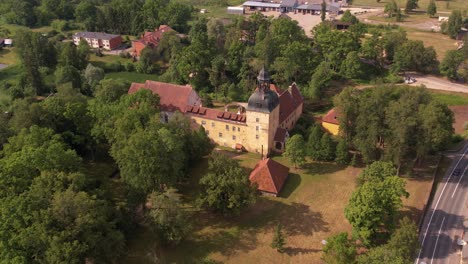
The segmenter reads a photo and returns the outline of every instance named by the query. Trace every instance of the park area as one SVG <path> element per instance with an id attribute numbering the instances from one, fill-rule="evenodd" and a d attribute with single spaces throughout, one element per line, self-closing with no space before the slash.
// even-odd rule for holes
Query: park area
<path id="1" fill-rule="evenodd" d="M 319 263 L 322 252 L 322 241 L 332 235 L 344 231 L 351 232 L 351 226 L 344 216 L 344 209 L 356 186 L 356 179 L 362 168 L 347 167 L 333 163 L 308 162 L 302 169 L 294 169 L 287 159 L 279 156 L 275 160 L 291 168 L 289 177 L 283 190 L 277 198 L 261 196 L 255 205 L 242 212 L 240 216 L 232 217 L 225 217 L 205 211 L 196 212 L 194 218 L 194 231 L 187 239 L 175 248 L 160 248 L 149 230 L 143 228 L 137 231 L 136 235 L 129 243 L 129 255 L 120 263 L 153 263 L 157 260 L 163 263 L 220 263 Z M 437 159 L 431 158 L 423 165 L 424 169 L 415 169 L 412 178 L 407 178 L 407 191 L 411 193 L 409 198 L 404 200 L 403 216 L 408 216 L 418 221 L 430 191 L 432 177 Z M 194 200 L 198 192 L 198 180 L 207 170 L 207 159 L 203 159 L 192 171 L 190 183 L 180 189 L 188 203 Z M 279 222 L 283 226 L 286 236 L 285 252 L 281 254 L 270 247 L 274 228 Z M 250 172 L 258 160 L 258 154 L 246 153 L 237 153 L 226 150 L 221 151 L 237 159 L 244 168 Z"/>

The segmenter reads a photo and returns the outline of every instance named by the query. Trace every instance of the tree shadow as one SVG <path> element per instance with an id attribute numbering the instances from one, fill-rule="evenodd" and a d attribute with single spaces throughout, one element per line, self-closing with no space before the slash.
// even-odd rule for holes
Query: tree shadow
<path id="1" fill-rule="evenodd" d="M 287 179 L 285 184 L 284 184 L 283 188 L 279 194 L 279 197 L 284 198 L 289 198 L 290 196 L 296 189 L 300 184 L 302 180 L 300 175 L 293 173 L 289 173 L 289 175 Z"/>
<path id="2" fill-rule="evenodd" d="M 347 165 L 341 165 L 333 163 L 323 162 L 311 162 L 304 164 L 302 168 L 306 173 L 311 175 L 318 174 L 330 174 L 346 169 Z"/>
<path id="3" fill-rule="evenodd" d="M 299 254 L 303 254 L 312 253 L 320 252 L 323 250 L 319 249 L 315 249 L 301 248 L 286 247 L 285 249 L 284 247 L 284 253 L 285 253 L 290 256 L 295 256 Z"/>
<path id="4" fill-rule="evenodd" d="M 412 220 L 417 224 L 422 216 L 422 210 L 412 206 L 404 206 L 400 211 L 400 217 L 401 219 L 405 217 L 407 217 Z"/>

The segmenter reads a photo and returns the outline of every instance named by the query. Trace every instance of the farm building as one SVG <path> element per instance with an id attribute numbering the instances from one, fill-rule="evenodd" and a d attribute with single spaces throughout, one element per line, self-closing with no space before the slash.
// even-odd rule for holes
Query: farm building
<path id="1" fill-rule="evenodd" d="M 244 12 L 244 8 L 242 7 L 227 7 L 227 13 L 230 14 L 235 14 L 242 15 L 246 12 Z"/>

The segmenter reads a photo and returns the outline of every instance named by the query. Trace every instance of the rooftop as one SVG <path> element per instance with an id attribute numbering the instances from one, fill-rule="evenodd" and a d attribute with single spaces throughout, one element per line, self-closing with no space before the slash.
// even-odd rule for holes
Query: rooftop
<path id="1" fill-rule="evenodd" d="M 254 169 L 251 173 L 249 178 L 252 183 L 256 183 L 258 186 L 258 190 L 270 193 L 277 195 L 283 187 L 288 177 L 289 168 L 273 160 L 268 158 L 260 161 L 257 163 Z"/>
<path id="2" fill-rule="evenodd" d="M 335 109 L 336 108 L 334 108 L 330 110 L 326 115 L 322 117 L 322 121 L 325 122 L 333 124 L 339 125 L 339 120 L 337 118 L 337 113 Z"/>
<path id="3" fill-rule="evenodd" d="M 78 32 L 73 35 L 81 38 L 85 38 L 100 39 L 109 40 L 121 36 L 119 35 L 111 34 L 100 32 Z"/>

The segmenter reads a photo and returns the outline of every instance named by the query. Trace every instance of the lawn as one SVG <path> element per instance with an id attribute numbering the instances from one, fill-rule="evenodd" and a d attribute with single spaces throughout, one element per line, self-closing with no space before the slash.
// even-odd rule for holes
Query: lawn
<path id="1" fill-rule="evenodd" d="M 439 102 L 443 103 L 449 106 L 455 106 L 468 105 L 468 94 L 464 93 L 449 93 L 445 92 L 433 91 L 431 90 L 432 97 Z"/>
<path id="2" fill-rule="evenodd" d="M 407 37 L 411 40 L 419 40 L 423 41 L 423 42 L 426 47 L 433 46 L 437 54 L 437 57 L 439 61 L 444 58 L 445 54 L 448 50 L 453 50 L 457 48 L 456 40 L 451 39 L 446 35 L 440 33 L 428 31 L 424 31 L 411 28 L 404 28 L 407 32 Z"/>
<path id="3" fill-rule="evenodd" d="M 161 250 L 148 230 L 140 229 L 135 238 L 130 241 L 129 254 L 121 263 L 153 263 L 156 259 L 162 263 L 201 263 L 205 260 L 211 260 L 215 263 L 320 263 L 322 246 L 321 241 L 333 234 L 344 231 L 350 231 L 351 227 L 344 216 L 344 209 L 355 187 L 356 178 L 362 169 L 337 165 L 333 163 L 320 163 L 310 162 L 302 169 L 294 169 L 285 157 L 277 156 L 275 160 L 291 168 L 290 176 L 279 198 L 261 196 L 255 205 L 243 212 L 240 216 L 228 218 L 202 211 L 197 213 L 193 219 L 195 230 L 186 241 L 176 247 Z M 411 194 L 410 198 L 404 200 L 403 215 L 418 219 L 430 190 L 430 176 L 434 167 L 430 167 L 424 171 L 419 170 L 416 178 L 407 178 L 407 189 Z M 207 159 L 197 165 L 192 172 L 190 183 L 180 188 L 186 199 L 193 200 L 198 192 L 197 180 L 207 169 Z M 286 253 L 281 255 L 269 247 L 273 234 L 273 228 L 278 223 L 283 224 L 286 235 Z M 240 153 L 222 151 L 239 160 L 242 166 L 251 170 L 259 159 L 259 155 L 252 153 Z"/>
<path id="4" fill-rule="evenodd" d="M 111 79 L 122 79 L 126 80 L 130 82 L 134 82 L 143 83 L 147 80 L 152 80 L 156 81 L 158 80 L 160 76 L 153 74 L 147 74 L 132 72 L 110 72 L 112 73 L 107 73 L 104 78 Z"/>
<path id="5" fill-rule="evenodd" d="M 2 48 L 4 49 L 0 49 L 0 64 L 3 64 L 12 65 L 19 63 L 17 55 L 13 50 L 12 48 Z"/>
<path id="6" fill-rule="evenodd" d="M 444 11 L 445 12 L 449 12 L 453 10 L 464 10 L 468 9 L 466 4 L 466 0 L 453 0 L 449 1 L 435 1 L 436 3 L 438 12 Z M 383 0 L 379 2 L 375 0 L 352 0 L 353 6 L 367 6 L 384 7 L 390 0 Z M 419 0 L 418 2 L 420 9 L 426 10 L 430 0 Z M 395 0 L 400 7 L 404 8 L 406 4 L 406 0 Z"/>

